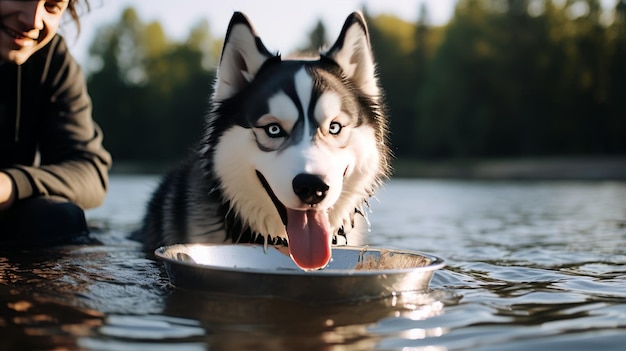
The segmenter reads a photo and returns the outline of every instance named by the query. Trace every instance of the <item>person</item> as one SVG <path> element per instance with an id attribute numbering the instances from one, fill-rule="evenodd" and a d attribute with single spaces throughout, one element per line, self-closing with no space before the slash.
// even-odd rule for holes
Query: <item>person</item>
<path id="1" fill-rule="evenodd" d="M 80 30 L 77 4 L 82 1 L 88 9 L 88 0 L 36 0 L 24 1 L 0 0 L 0 245 L 50 245 L 63 243 L 88 233 L 84 209 L 97 207 L 104 201 L 108 186 L 108 172 L 111 166 L 111 156 L 102 145 L 103 137 L 102 131 L 92 118 L 92 107 L 84 76 L 77 62 L 73 59 L 63 38 L 57 33 L 64 14 L 69 14 Z"/>

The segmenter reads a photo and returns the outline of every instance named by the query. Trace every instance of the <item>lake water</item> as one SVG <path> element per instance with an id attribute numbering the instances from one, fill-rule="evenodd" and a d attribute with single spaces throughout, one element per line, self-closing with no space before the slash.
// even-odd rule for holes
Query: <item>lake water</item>
<path id="1" fill-rule="evenodd" d="M 148 176 L 112 176 L 109 197 L 102 207 L 87 213 L 90 223 L 100 228 L 91 235 L 97 242 L 84 245 L 0 253 L 0 350 L 238 350 L 536 350 L 623 350 L 626 344 L 626 182 L 540 182 L 409 180 L 393 179 L 371 203 L 369 245 L 424 251 L 447 259 L 448 267 L 435 273 L 428 292 L 372 301 L 317 305 L 274 299 L 235 298 L 173 288 L 159 263 L 145 258 L 138 244 L 125 238 L 142 217 L 144 205 L 158 178 Z"/>

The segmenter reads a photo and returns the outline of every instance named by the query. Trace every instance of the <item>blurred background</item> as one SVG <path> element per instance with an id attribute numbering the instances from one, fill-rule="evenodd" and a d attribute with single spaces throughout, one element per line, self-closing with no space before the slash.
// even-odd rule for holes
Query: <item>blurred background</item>
<path id="1" fill-rule="evenodd" d="M 362 10 L 367 18 L 381 83 L 386 92 L 396 173 L 400 176 L 617 179 L 626 179 L 626 0 L 549 0 L 315 1 L 310 4 L 299 1 L 152 1 L 90 0 L 91 11 L 83 16 L 81 34 L 71 49 L 87 73 L 89 90 L 94 102 L 94 117 L 105 131 L 105 145 L 114 156 L 116 172 L 161 171 L 186 155 L 200 136 L 226 27 L 233 10 L 246 12 L 270 51 L 280 51 L 284 56 L 296 52 L 317 52 L 320 47 L 333 44 L 346 16 L 353 10 Z M 72 46 L 71 29 L 65 33 Z"/>

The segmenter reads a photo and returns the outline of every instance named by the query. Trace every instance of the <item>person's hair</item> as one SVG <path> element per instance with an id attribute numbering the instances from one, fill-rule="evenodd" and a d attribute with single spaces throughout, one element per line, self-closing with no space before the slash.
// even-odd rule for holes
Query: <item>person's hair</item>
<path id="1" fill-rule="evenodd" d="M 78 3 L 82 1 L 84 5 L 86 11 L 84 12 L 89 12 L 90 9 L 89 0 L 69 0 L 67 10 L 75 24 L 77 29 L 77 36 L 80 32 L 80 27 L 79 10 L 77 7 Z"/>

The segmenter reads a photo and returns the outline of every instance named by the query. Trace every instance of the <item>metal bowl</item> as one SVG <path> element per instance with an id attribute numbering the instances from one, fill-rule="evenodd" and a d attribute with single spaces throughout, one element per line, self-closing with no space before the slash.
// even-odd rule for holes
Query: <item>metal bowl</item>
<path id="1" fill-rule="evenodd" d="M 412 251 L 350 246 L 334 247 L 332 251 L 332 259 L 325 269 L 313 271 L 303 271 L 295 265 L 289 256 L 285 247 L 279 247 L 241 244 L 227 245 L 199 244 L 178 244 L 159 248 L 155 252 L 156 257 L 163 261 L 171 282 L 178 287 L 203 290 L 218 293 L 260 297 L 266 296 L 313 301 L 335 301 L 369 299 L 389 296 L 411 291 L 422 291 L 427 289 L 434 272 L 444 267 L 446 263 L 442 259 L 431 255 Z"/>

